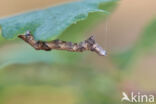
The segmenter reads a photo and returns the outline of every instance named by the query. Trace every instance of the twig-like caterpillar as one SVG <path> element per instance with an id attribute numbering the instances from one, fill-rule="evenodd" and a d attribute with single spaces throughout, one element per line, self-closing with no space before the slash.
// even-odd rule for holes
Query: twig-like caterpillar
<path id="1" fill-rule="evenodd" d="M 102 47 L 98 45 L 94 39 L 94 37 L 92 36 L 88 38 L 88 39 L 84 41 L 79 43 L 75 43 L 58 40 L 54 40 L 49 42 L 40 41 L 36 41 L 29 31 L 24 35 L 19 35 L 18 37 L 22 39 L 29 44 L 34 48 L 37 50 L 42 50 L 49 51 L 54 49 L 59 50 L 64 50 L 74 52 L 81 52 L 86 51 L 86 50 L 95 52 L 99 55 L 101 56 L 105 56 L 106 55 L 106 51 L 102 49 Z"/>

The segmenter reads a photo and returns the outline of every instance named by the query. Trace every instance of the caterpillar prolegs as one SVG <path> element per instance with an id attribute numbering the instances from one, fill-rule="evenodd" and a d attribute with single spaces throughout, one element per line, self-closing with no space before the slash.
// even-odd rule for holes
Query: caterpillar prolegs
<path id="1" fill-rule="evenodd" d="M 106 55 L 106 51 L 99 45 L 96 42 L 93 36 L 90 37 L 86 40 L 82 42 L 78 43 L 66 42 L 67 41 L 58 40 L 54 40 L 49 42 L 41 41 L 36 41 L 30 32 L 29 31 L 24 35 L 19 35 L 18 37 L 20 38 L 29 44 L 35 49 L 38 50 L 42 50 L 49 51 L 54 49 L 59 50 L 64 50 L 74 52 L 79 52 L 88 51 L 86 50 L 90 51 L 95 52 L 99 55 L 101 56 L 105 56 Z"/>

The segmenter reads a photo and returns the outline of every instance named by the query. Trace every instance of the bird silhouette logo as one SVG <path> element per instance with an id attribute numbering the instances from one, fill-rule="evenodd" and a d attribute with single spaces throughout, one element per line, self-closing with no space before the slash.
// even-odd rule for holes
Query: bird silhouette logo
<path id="1" fill-rule="evenodd" d="M 122 92 L 123 97 L 122 97 L 121 101 L 127 101 L 131 102 L 129 98 L 125 92 Z"/>

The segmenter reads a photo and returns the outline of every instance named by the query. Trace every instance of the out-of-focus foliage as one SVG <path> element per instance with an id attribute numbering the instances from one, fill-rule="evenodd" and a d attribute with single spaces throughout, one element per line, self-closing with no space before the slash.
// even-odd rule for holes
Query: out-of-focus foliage
<path id="1" fill-rule="evenodd" d="M 73 65 L 70 66 L 58 64 L 56 65 L 50 65 L 44 64 L 40 63 L 42 64 L 30 64 L 30 66 L 22 65 L 13 65 L 2 70 L 0 72 L 0 83 L 1 93 L 3 98 L 4 104 L 19 104 L 24 101 L 24 104 L 34 104 L 34 102 L 38 102 L 38 101 L 42 102 L 46 101 L 46 104 L 49 104 L 49 102 L 55 102 L 55 104 L 63 104 L 61 103 L 67 104 L 65 103 L 73 104 L 78 103 L 93 104 L 97 103 L 100 104 L 109 103 L 113 103 L 117 102 L 117 88 L 116 90 L 117 85 L 114 79 L 110 79 L 111 75 L 107 75 L 103 73 L 94 70 L 85 66 Z M 113 92 L 113 96 L 111 93 L 109 92 Z M 10 100 L 5 100 L 8 98 Z M 57 99 L 62 99 L 60 100 Z"/>
<path id="2" fill-rule="evenodd" d="M 112 56 L 112 58 L 118 67 L 120 69 L 124 69 L 129 67 L 129 65 L 133 65 L 131 64 L 135 63 L 136 59 L 137 59 L 143 54 L 146 52 L 150 51 L 154 49 L 156 45 L 156 19 L 154 19 L 154 20 L 150 22 L 150 23 L 145 29 L 140 36 L 138 40 L 134 46 L 130 49 L 125 52 L 120 53 Z"/>
<path id="3" fill-rule="evenodd" d="M 31 12 L 16 16 L 8 18 L 5 18 L 0 20 L 0 24 L 2 28 L 2 34 L 5 38 L 10 39 L 17 37 L 17 35 L 22 34 L 28 30 L 30 30 L 34 36 L 35 39 L 38 40 L 43 40 L 45 41 L 55 39 L 64 31 L 70 26 L 73 24 L 75 24 L 80 21 L 87 19 L 89 13 L 97 13 L 99 12 L 108 13 L 108 12 L 102 9 L 99 9 L 99 5 L 102 3 L 112 2 L 112 0 L 82 0 L 84 1 L 79 1 L 66 4 L 49 8 L 47 9 L 36 11 Z"/>
<path id="4" fill-rule="evenodd" d="M 7 65 L 19 63 L 20 64 L 25 64 L 37 62 L 44 62 L 49 63 L 53 61 L 54 60 L 56 61 L 57 59 L 56 58 L 57 54 L 56 56 L 55 53 L 51 54 L 51 52 L 39 51 L 37 51 L 27 45 L 27 47 L 25 44 L 18 42 L 18 43 L 7 46 L 7 48 L 5 47 L 1 48 L 0 57 L 0 68 L 7 66 Z M 11 49 L 12 51 L 9 50 Z"/>
<path id="5" fill-rule="evenodd" d="M 0 44 L 2 44 L 5 40 L 2 36 L 1 34 L 0 35 Z M 0 27 L 0 32 L 1 33 L 1 29 Z"/>
<path id="6" fill-rule="evenodd" d="M 138 51 L 146 52 L 152 50 L 153 50 L 153 49 L 156 45 L 156 19 L 155 19 L 151 21 L 149 25 L 145 28 L 145 30 L 142 34 L 142 36 L 141 36 L 139 41 L 136 47 L 136 48 L 141 49 Z"/>

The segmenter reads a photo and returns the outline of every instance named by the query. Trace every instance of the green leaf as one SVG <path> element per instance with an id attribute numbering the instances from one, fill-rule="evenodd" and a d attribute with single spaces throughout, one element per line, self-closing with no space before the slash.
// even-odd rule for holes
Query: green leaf
<path id="1" fill-rule="evenodd" d="M 130 65 L 134 65 L 134 64 L 139 57 L 145 53 L 150 51 L 154 49 L 155 49 L 156 43 L 156 19 L 154 19 L 154 20 L 149 23 L 149 24 L 142 33 L 139 39 L 134 46 L 130 49 L 124 52 L 119 53 L 112 56 L 112 60 L 115 62 L 119 69 L 127 69 Z"/>
<path id="2" fill-rule="evenodd" d="M 58 6 L 53 7 L 41 10 L 35 11 L 30 12 L 12 17 L 6 18 L 0 20 L 0 24 L 2 28 L 2 35 L 7 39 L 11 39 L 16 37 L 16 36 L 25 32 L 28 30 L 30 30 L 33 34 L 36 40 L 51 40 L 56 38 L 64 32 L 67 28 L 73 24 L 75 24 L 80 21 L 85 20 L 88 16 L 89 13 L 95 13 L 99 12 L 104 13 L 108 13 L 107 11 L 103 11 L 105 10 L 99 8 L 99 5 L 102 3 L 108 2 L 112 2 L 112 0 L 82 0 L 84 1 L 79 1 L 65 4 Z"/>

